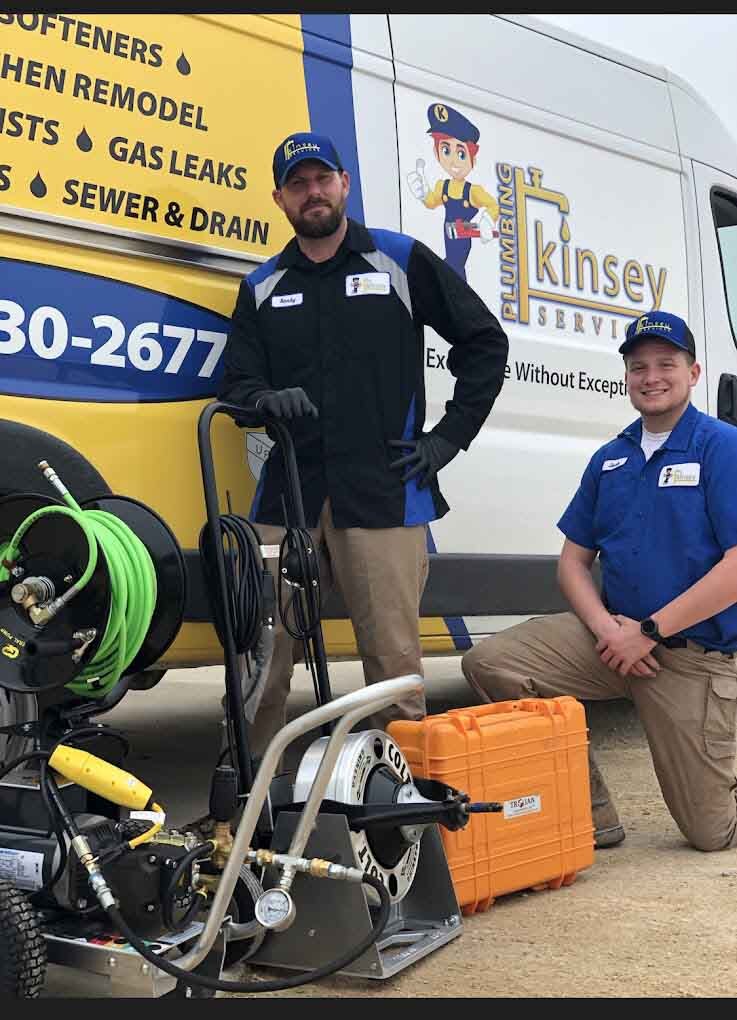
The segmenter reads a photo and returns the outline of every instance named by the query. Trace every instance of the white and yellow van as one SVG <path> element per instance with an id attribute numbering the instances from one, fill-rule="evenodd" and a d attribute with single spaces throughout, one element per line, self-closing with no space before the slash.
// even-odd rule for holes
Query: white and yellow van
<path id="1" fill-rule="evenodd" d="M 737 310 L 737 147 L 711 110 L 687 84 L 666 71 L 523 16 L 499 15 L 82 15 L 1 13 L 0 35 L 0 492 L 39 488 L 32 452 L 40 433 L 53 438 L 58 467 L 79 499 L 111 490 L 146 502 L 170 524 L 186 555 L 189 585 L 185 622 L 160 667 L 221 662 L 221 650 L 210 625 L 196 549 L 205 516 L 196 441 L 197 415 L 215 393 L 230 315 L 241 276 L 284 246 L 291 231 L 272 201 L 271 155 L 289 132 L 312 129 L 332 136 L 352 178 L 349 214 L 371 226 L 401 230 L 426 242 L 449 261 L 465 239 L 462 270 L 510 334 L 510 356 L 506 384 L 480 436 L 442 475 L 452 512 L 431 526 L 432 568 L 422 611 L 425 649 L 459 648 L 516 618 L 559 608 L 553 572 L 561 538 L 554 527 L 592 451 L 632 416 L 617 348 L 629 319 L 661 307 L 688 318 L 705 369 L 694 399 L 711 414 L 737 415 L 737 353 L 730 308 Z M 246 514 L 268 441 L 218 418 L 216 452 L 222 504 Z M 425 348 L 429 428 L 437 421 L 453 388 L 445 343 L 429 331 Z M 348 623 L 337 619 L 325 626 L 329 653 L 350 654 L 354 647 Z M 473 146 L 438 129 L 463 122 L 473 125 Z"/>

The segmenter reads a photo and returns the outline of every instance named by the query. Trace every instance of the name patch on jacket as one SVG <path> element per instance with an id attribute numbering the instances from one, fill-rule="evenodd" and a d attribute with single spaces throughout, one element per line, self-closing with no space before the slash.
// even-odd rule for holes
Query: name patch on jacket
<path id="1" fill-rule="evenodd" d="M 658 487 L 684 486 L 698 486 L 700 479 L 700 463 L 688 463 L 684 464 L 669 465 L 662 468 L 659 477 Z"/>
<path id="2" fill-rule="evenodd" d="M 346 276 L 346 296 L 351 297 L 371 294 L 378 295 L 389 295 L 391 290 L 390 275 L 386 272 L 368 272 L 360 274 L 354 274 Z"/>
<path id="3" fill-rule="evenodd" d="M 277 295 L 273 296 L 271 301 L 272 307 L 278 308 L 281 307 L 290 307 L 300 305 L 303 303 L 303 293 L 295 293 L 291 294 Z"/>
<path id="4" fill-rule="evenodd" d="M 626 456 L 622 458 L 614 459 L 604 461 L 601 468 L 602 472 L 610 471 L 620 467 L 626 463 L 628 459 Z"/>

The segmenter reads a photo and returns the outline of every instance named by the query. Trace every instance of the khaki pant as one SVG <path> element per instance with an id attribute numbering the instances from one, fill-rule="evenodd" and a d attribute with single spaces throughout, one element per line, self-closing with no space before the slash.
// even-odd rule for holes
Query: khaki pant
<path id="1" fill-rule="evenodd" d="M 737 661 L 717 652 L 706 653 L 696 644 L 683 649 L 670 649 L 657 645 L 653 654 L 662 667 L 655 678 L 622 677 L 604 665 L 596 652 L 593 636 L 572 612 L 530 620 L 479 642 L 462 657 L 463 672 L 473 689 L 485 702 L 566 695 L 586 700 L 626 698 L 634 702 L 646 734 L 663 797 L 681 832 L 694 847 L 706 851 L 726 849 L 737 845 L 737 780 L 734 773 L 737 720 Z"/>
<path id="2" fill-rule="evenodd" d="M 428 572 L 426 529 L 424 525 L 383 529 L 335 528 L 327 500 L 315 529 L 309 529 L 317 551 L 323 601 L 334 584 L 339 587 L 355 632 L 366 684 L 409 674 L 423 675 L 419 629 L 419 607 Z M 262 700 L 249 734 L 252 754 L 261 755 L 271 739 L 286 723 L 286 706 L 294 665 L 303 658 L 302 644 L 289 635 L 281 621 L 276 621 L 273 659 Z M 424 695 L 417 694 L 368 718 L 367 724 L 381 729 L 393 719 L 422 719 L 426 713 Z M 286 532 L 282 527 L 255 524 L 262 545 L 278 545 Z M 265 564 L 276 577 L 279 560 L 270 558 Z"/>

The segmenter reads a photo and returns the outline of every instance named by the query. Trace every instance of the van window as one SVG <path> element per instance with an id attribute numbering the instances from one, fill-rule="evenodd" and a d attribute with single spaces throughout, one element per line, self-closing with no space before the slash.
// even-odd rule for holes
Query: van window
<path id="1" fill-rule="evenodd" d="M 737 323 L 737 197 L 725 191 L 712 190 L 711 201 L 716 230 L 729 316 L 733 338 L 737 344 L 737 334 L 735 330 Z"/>

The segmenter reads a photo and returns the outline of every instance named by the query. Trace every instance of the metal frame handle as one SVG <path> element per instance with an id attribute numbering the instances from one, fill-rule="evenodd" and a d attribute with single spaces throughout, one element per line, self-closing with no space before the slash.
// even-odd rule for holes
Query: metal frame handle
<path id="1" fill-rule="evenodd" d="M 351 692 L 316 708 L 291 721 L 274 736 L 266 749 L 233 841 L 233 845 L 204 928 L 193 947 L 175 963 L 184 969 L 191 970 L 208 954 L 220 929 L 265 800 L 285 749 L 296 739 L 312 729 L 339 718 L 340 722 L 332 732 L 303 810 L 289 850 L 290 855 L 300 855 L 312 829 L 346 734 L 358 721 L 423 689 L 424 681 L 419 675 L 408 675 L 379 682 L 355 692 Z"/>

